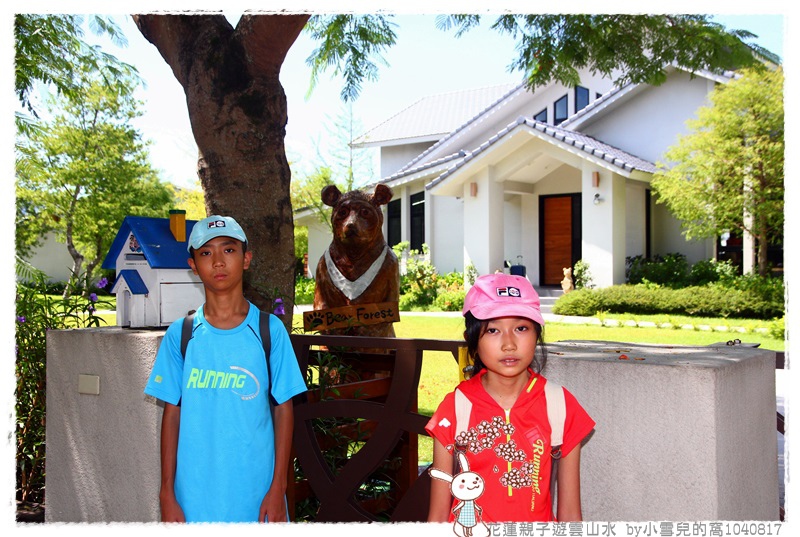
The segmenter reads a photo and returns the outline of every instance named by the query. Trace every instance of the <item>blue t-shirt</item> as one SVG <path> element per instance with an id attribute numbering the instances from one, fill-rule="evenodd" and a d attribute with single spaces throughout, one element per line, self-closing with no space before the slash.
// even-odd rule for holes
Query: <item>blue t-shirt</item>
<path id="1" fill-rule="evenodd" d="M 202 307 L 195 313 L 192 338 L 188 342 L 185 363 L 179 351 L 183 318 L 171 323 L 161 344 L 144 393 L 170 403 L 181 405 L 180 425 L 175 482 L 175 494 L 188 522 L 257 522 L 261 503 L 272 482 L 275 455 L 273 426 L 266 390 L 268 384 L 266 363 L 259 332 L 259 310 L 252 303 L 245 321 L 236 328 L 225 330 L 215 328 L 205 320 Z M 286 329 L 277 317 L 271 315 L 269 324 L 271 341 L 270 365 L 272 377 L 269 387 L 277 405 L 306 390 Z"/>

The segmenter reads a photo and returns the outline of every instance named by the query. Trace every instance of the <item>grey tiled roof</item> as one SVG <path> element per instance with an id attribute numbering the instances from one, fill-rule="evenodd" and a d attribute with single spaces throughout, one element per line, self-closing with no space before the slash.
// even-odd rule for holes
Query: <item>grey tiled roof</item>
<path id="1" fill-rule="evenodd" d="M 609 145 L 589 136 L 576 131 L 571 131 L 557 126 L 553 126 L 524 117 L 519 117 L 516 121 L 510 124 L 487 140 L 472 152 L 468 152 L 466 156 L 456 164 L 427 185 L 427 189 L 437 185 L 511 132 L 519 128 L 528 128 L 550 137 L 560 142 L 574 147 L 591 156 L 601 159 L 625 171 L 639 170 L 644 172 L 655 173 L 657 167 L 652 163 Z"/>
<path id="2" fill-rule="evenodd" d="M 518 88 L 517 84 L 500 85 L 452 92 L 425 97 L 416 102 L 360 136 L 354 141 L 354 145 L 402 140 L 430 136 L 445 136 L 494 103 L 503 98 L 513 89 Z"/>

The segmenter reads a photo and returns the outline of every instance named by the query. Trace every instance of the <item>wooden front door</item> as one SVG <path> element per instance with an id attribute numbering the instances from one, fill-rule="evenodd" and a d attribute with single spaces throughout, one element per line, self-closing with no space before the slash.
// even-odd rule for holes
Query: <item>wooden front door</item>
<path id="1" fill-rule="evenodd" d="M 540 249 L 540 285 L 559 285 L 564 278 L 563 269 L 567 267 L 573 267 L 574 263 L 580 259 L 580 230 L 581 226 L 580 201 L 580 194 L 565 194 L 567 195 L 544 196 L 540 197 L 540 228 L 541 232 Z"/>

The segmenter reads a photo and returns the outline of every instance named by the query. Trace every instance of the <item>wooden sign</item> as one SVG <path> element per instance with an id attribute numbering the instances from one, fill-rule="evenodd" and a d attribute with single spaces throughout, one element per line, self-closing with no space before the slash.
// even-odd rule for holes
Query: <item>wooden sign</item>
<path id="1" fill-rule="evenodd" d="M 383 323 L 391 323 L 400 321 L 398 302 L 385 302 L 381 303 L 355 305 L 328 309 L 307 311 L 303 315 L 304 331 L 315 331 L 356 326 L 362 326 Z"/>

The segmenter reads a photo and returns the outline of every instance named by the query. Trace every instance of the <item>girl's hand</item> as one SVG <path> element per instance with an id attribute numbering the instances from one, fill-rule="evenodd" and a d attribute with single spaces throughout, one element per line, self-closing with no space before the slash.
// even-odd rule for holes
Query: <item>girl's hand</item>
<path id="1" fill-rule="evenodd" d="M 259 522 L 267 522 L 271 523 L 282 522 L 288 522 L 286 509 L 287 509 L 284 498 L 284 494 L 278 491 L 273 486 L 267 493 L 262 501 L 259 512 Z"/>

